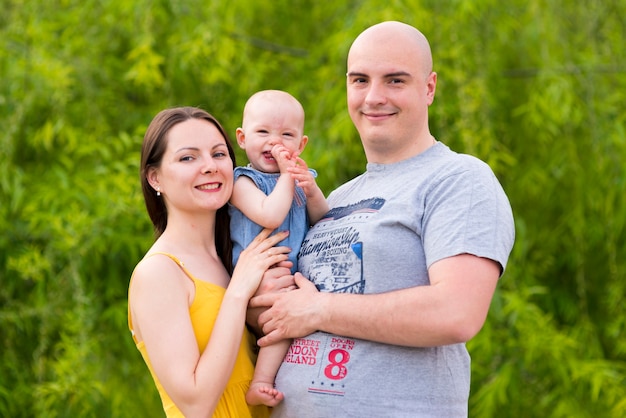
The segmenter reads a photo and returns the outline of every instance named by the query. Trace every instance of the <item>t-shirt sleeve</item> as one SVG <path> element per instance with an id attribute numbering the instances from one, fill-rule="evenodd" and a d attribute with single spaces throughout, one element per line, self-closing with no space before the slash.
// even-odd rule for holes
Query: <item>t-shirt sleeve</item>
<path id="1" fill-rule="evenodd" d="M 508 198 L 494 174 L 486 164 L 477 160 L 466 168 L 448 175 L 435 184 L 429 193 L 426 205 L 423 229 L 424 247 L 428 266 L 437 261 L 449 257 L 466 253 L 491 259 L 499 263 L 503 273 L 514 241 L 514 227 L 512 213 Z"/>

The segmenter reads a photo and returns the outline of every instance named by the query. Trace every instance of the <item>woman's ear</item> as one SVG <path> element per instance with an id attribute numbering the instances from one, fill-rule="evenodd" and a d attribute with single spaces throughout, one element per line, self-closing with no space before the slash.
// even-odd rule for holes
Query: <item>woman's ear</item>
<path id="1" fill-rule="evenodd" d="M 158 172 L 156 168 L 152 167 L 150 167 L 147 172 L 146 178 L 151 187 L 156 191 L 160 191 L 160 183 L 158 177 Z"/>

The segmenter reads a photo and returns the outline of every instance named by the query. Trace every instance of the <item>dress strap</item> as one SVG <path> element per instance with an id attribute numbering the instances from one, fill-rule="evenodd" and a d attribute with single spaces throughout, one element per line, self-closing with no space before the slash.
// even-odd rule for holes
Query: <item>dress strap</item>
<path id="1" fill-rule="evenodd" d="M 185 268 L 184 263 L 177 258 L 177 257 L 172 254 L 164 252 L 154 252 L 145 256 L 144 258 L 148 258 L 155 255 L 164 255 L 170 258 L 184 270 L 185 270 Z"/>
<path id="2" fill-rule="evenodd" d="M 187 269 L 182 261 L 172 254 L 164 252 L 154 252 L 147 254 L 144 258 L 144 259 L 156 255 L 164 255 L 166 256 L 175 262 L 181 269 L 194 283 L 200 279 L 197 278 Z"/>

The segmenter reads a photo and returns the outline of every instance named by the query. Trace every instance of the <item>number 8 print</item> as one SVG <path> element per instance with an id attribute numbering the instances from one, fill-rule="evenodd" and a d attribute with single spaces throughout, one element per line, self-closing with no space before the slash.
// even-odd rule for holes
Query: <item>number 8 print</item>
<path id="1" fill-rule="evenodd" d="M 347 373 L 347 369 L 344 365 L 349 362 L 350 356 L 348 352 L 344 350 L 338 349 L 334 349 L 328 354 L 329 365 L 325 367 L 324 372 L 325 376 L 330 379 L 335 380 L 340 380 L 346 377 Z"/>

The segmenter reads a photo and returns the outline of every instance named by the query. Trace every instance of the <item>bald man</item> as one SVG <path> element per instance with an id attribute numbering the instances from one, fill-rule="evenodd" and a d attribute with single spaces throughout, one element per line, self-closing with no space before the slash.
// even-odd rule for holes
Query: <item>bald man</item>
<path id="1" fill-rule="evenodd" d="M 510 203 L 491 169 L 476 157 L 455 153 L 429 133 L 428 110 L 434 99 L 437 80 L 427 39 L 414 27 L 398 22 L 382 22 L 363 31 L 349 49 L 347 64 L 347 100 L 349 114 L 359 133 L 367 160 L 366 172 L 333 191 L 328 198 L 330 212 L 308 232 L 299 254 L 298 290 L 264 294 L 253 299 L 253 306 L 272 306 L 258 317 L 266 336 L 259 341 L 263 346 L 284 338 L 295 338 L 276 378 L 276 386 L 286 397 L 273 413 L 273 417 L 467 417 L 470 380 L 470 359 L 465 345 L 483 326 L 496 285 L 506 266 L 514 240 L 514 225 Z"/>

